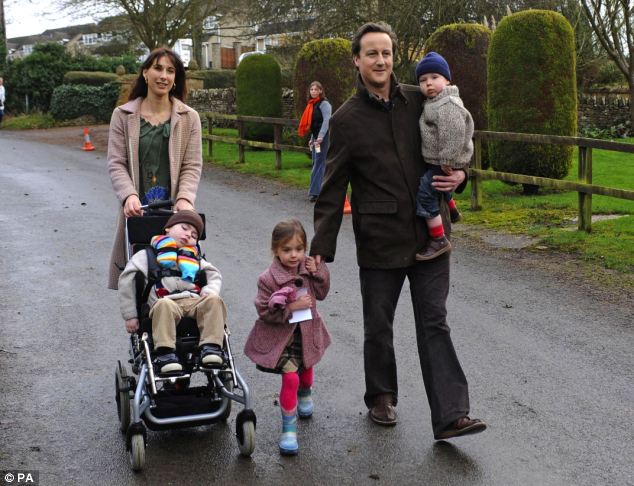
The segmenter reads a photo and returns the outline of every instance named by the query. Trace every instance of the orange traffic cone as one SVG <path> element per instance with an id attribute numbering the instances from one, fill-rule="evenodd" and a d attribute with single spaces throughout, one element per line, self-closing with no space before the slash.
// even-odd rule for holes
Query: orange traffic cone
<path id="1" fill-rule="evenodd" d="M 351 214 L 352 210 L 347 194 L 344 203 L 343 214 Z"/>
<path id="2" fill-rule="evenodd" d="M 85 151 L 91 151 L 95 150 L 95 148 L 92 143 L 90 137 L 89 133 L 89 129 L 87 128 L 88 127 L 84 128 L 84 144 L 82 149 Z"/>

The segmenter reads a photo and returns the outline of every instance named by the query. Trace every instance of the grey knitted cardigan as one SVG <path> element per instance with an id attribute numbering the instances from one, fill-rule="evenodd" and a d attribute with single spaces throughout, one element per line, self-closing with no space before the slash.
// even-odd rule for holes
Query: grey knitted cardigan
<path id="1" fill-rule="evenodd" d="M 447 86 L 436 97 L 425 100 L 423 112 L 419 120 L 422 142 L 422 154 L 426 163 L 437 165 L 444 165 L 460 169 L 468 167 L 473 153 L 473 144 L 472 140 L 474 128 L 473 120 L 468 110 L 465 109 L 456 86 Z"/>

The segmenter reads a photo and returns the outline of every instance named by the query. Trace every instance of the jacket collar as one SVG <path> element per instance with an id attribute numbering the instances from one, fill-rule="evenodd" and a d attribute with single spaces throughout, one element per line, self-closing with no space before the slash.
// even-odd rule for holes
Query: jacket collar
<path id="1" fill-rule="evenodd" d="M 140 114 L 140 105 L 144 98 L 139 97 L 120 106 L 118 108 L 130 114 Z M 171 98 L 172 104 L 172 114 L 182 114 L 193 110 L 180 100 L 177 98 L 173 97 Z"/>
<path id="2" fill-rule="evenodd" d="M 457 86 L 452 85 L 448 85 L 436 96 L 427 100 L 428 101 L 438 101 L 444 98 L 451 96 L 459 96 L 459 90 Z"/>
<path id="3" fill-rule="evenodd" d="M 305 267 L 305 261 L 302 261 L 299 266 L 299 270 L 297 273 L 289 271 L 286 267 L 283 266 L 277 257 L 275 257 L 270 268 L 271 274 L 276 284 L 280 286 L 288 285 L 299 276 L 304 278 L 304 286 L 307 286 L 306 278 L 309 274 Z"/>
<path id="4" fill-rule="evenodd" d="M 373 104 L 379 107 L 385 108 L 385 103 L 367 89 L 359 73 L 357 73 L 356 87 L 359 95 L 364 99 L 369 100 Z M 390 101 L 393 102 L 398 98 L 407 103 L 407 99 L 403 93 L 403 90 L 394 73 L 392 73 L 390 79 Z"/>

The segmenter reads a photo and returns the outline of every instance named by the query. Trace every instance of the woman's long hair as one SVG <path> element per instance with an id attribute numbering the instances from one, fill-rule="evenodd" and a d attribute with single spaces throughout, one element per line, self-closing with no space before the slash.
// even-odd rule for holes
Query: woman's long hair
<path id="1" fill-rule="evenodd" d="M 320 96 L 322 99 L 326 97 L 325 92 L 325 91 L 322 84 L 318 81 L 314 81 L 310 83 L 310 84 L 307 91 L 307 101 L 310 101 L 311 97 L 310 92 L 310 88 L 314 87 L 312 86 L 316 86 L 320 89 L 321 93 Z"/>
<path id="2" fill-rule="evenodd" d="M 156 61 L 163 57 L 168 57 L 176 69 L 175 76 L 175 83 L 174 88 L 170 91 L 169 95 L 185 102 L 187 96 L 186 79 L 185 69 L 182 61 L 178 55 L 170 49 L 165 47 L 160 47 L 153 50 L 148 56 L 140 67 L 138 76 L 134 83 L 128 99 L 130 101 L 140 97 L 147 98 L 148 88 L 147 83 L 143 75 L 143 71 L 151 68 Z"/>

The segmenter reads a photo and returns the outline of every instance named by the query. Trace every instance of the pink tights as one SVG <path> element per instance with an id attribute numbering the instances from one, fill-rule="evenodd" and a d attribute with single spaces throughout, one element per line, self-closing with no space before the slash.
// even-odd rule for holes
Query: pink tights
<path id="1" fill-rule="evenodd" d="M 280 393 L 280 404 L 282 409 L 289 412 L 295 409 L 297 405 L 297 394 L 299 388 L 306 389 L 311 387 L 313 383 L 313 368 L 303 369 L 300 373 L 295 372 L 285 373 L 282 376 L 282 385 Z"/>

